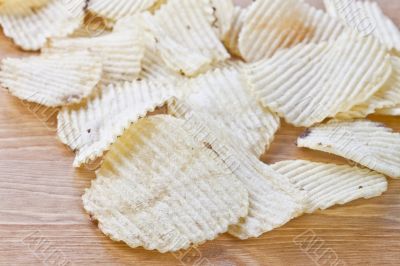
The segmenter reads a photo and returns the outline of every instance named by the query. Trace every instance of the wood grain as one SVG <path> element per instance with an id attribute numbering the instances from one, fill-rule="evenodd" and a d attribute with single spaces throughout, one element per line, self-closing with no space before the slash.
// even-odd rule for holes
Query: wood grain
<path id="1" fill-rule="evenodd" d="M 359 200 L 351 204 L 310 215 L 305 215 L 272 232 L 266 234 L 259 238 L 246 241 L 239 241 L 228 235 L 224 235 L 184 254 L 161 254 L 140 249 L 131 249 L 121 243 L 116 243 L 103 236 L 97 228 L 89 219 L 82 208 L 80 196 L 95 176 L 91 170 L 76 170 L 72 169 L 73 154 L 56 139 L 54 124 L 54 110 L 41 108 L 35 105 L 24 103 L 9 95 L 5 90 L 0 90 L 0 265 L 196 265 L 204 265 L 208 262 L 215 265 L 312 265 L 316 259 L 319 265 L 328 265 L 333 259 L 327 260 L 328 256 L 336 256 L 349 265 L 398 265 L 400 260 L 400 182 L 391 180 L 389 190 L 383 197 L 367 200 Z M 284 124 L 271 149 L 262 159 L 267 162 L 299 158 L 325 162 L 348 163 L 341 158 L 321 153 L 296 148 L 294 144 L 296 137 L 304 130 Z M 379 1 L 386 13 L 400 25 L 400 1 L 388 0 Z M 0 36 L 0 56 L 19 56 L 23 54 L 6 38 Z M 383 122 L 400 132 L 400 118 L 374 116 L 370 119 Z M 305 233 L 309 238 L 300 246 L 295 243 L 296 236 Z M 317 5 L 321 5 L 320 1 L 312 1 Z M 240 1 L 244 4 L 252 1 Z"/>

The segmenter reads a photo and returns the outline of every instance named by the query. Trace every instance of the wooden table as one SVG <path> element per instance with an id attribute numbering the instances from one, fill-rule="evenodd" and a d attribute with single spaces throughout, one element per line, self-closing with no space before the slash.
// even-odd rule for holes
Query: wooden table
<path id="1" fill-rule="evenodd" d="M 129 265 L 191 265 L 208 262 L 217 265 L 312 265 L 315 261 L 322 266 L 324 261 L 331 262 L 335 260 L 335 256 L 347 264 L 371 265 L 400 264 L 400 181 L 390 181 L 389 191 L 382 197 L 368 200 L 360 200 L 342 207 L 335 207 L 323 212 L 303 216 L 272 232 L 265 234 L 261 238 L 244 241 L 240 241 L 228 235 L 224 235 L 215 240 L 193 249 L 187 254 L 161 254 L 140 249 L 132 249 L 121 243 L 116 243 L 105 237 L 89 219 L 82 207 L 80 198 L 85 188 L 89 187 L 94 175 L 92 171 L 72 169 L 73 154 L 56 139 L 52 111 L 30 104 L 25 104 L 1 90 L 0 95 L 0 265 L 95 265 L 102 264 Z M 285 125 L 281 129 L 271 149 L 264 157 L 265 162 L 274 162 L 286 159 L 307 159 L 324 162 L 347 163 L 342 159 L 322 153 L 299 149 L 294 144 L 296 137 L 304 130 Z M 378 1 L 387 13 L 400 25 L 400 1 L 390 0 Z M 8 39 L 0 37 L 0 57 L 22 55 Z M 373 120 L 384 122 L 390 127 L 400 131 L 400 118 L 372 116 Z M 319 0 L 313 3 L 320 5 Z"/>

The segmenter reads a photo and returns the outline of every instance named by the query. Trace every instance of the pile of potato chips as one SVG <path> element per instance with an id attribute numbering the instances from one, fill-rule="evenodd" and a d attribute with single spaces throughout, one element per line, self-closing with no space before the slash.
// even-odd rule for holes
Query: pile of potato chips
<path id="1" fill-rule="evenodd" d="M 115 241 L 123 241 L 133 248 L 138 247 L 165 252 L 172 252 L 211 240 L 226 232 L 241 239 L 256 237 L 283 225 L 295 217 L 359 199 L 379 196 L 388 189 L 386 177 L 400 178 L 400 135 L 383 125 L 364 119 L 370 114 L 400 115 L 400 31 L 375 3 L 347 0 L 325 0 L 328 13 L 317 9 L 300 0 L 257 0 L 246 8 L 236 7 L 231 0 L 31 0 L 25 1 L 1 0 L 0 22 L 5 34 L 24 50 L 41 51 L 39 55 L 21 58 L 6 58 L 1 62 L 0 84 L 21 99 L 60 109 L 58 116 L 58 137 L 76 153 L 74 167 L 80 167 L 102 158 L 94 180 L 83 196 L 84 207 L 93 219 L 97 220 L 101 231 Z M 337 154 L 362 166 L 326 164 L 301 160 L 283 161 L 269 166 L 258 159 L 269 148 L 280 125 L 280 118 L 295 126 L 310 127 L 297 141 L 297 146 Z M 364 28 L 343 13 L 351 5 L 356 7 Z M 160 107 L 164 107 L 160 115 L 148 115 Z"/>

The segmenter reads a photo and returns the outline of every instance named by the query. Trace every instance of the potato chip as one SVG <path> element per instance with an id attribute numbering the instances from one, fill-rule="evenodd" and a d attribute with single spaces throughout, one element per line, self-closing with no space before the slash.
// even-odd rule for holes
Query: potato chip
<path id="1" fill-rule="evenodd" d="M 9 58 L 3 59 L 0 74 L 0 82 L 2 86 L 6 88 L 15 96 L 21 99 L 52 107 L 76 103 L 78 103 L 92 92 L 101 78 L 102 68 L 101 60 L 97 57 L 87 51 L 80 52 L 53 54 L 46 54 L 22 58 Z"/>
<path id="2" fill-rule="evenodd" d="M 261 156 L 273 141 L 276 132 L 280 126 L 280 121 L 279 116 L 268 109 L 262 107 L 252 95 L 238 69 L 231 67 L 217 68 L 195 78 L 189 80 L 182 85 L 188 95 L 185 99 L 186 103 L 191 107 L 194 112 L 203 113 L 207 114 L 220 123 L 228 134 L 232 134 L 232 137 L 237 138 L 237 142 L 257 157 Z"/>
<path id="3" fill-rule="evenodd" d="M 344 29 L 339 21 L 330 17 L 322 11 L 315 8 L 302 1 L 296 0 L 285 0 L 281 1 L 271 0 L 264 0 L 262 1 L 255 1 L 250 7 L 244 20 L 244 24 L 239 36 L 239 47 L 240 53 L 245 60 L 249 62 L 254 62 L 262 59 L 269 58 L 279 50 L 285 48 L 289 48 L 301 43 L 318 43 L 324 41 L 329 41 L 336 40 Z"/>
<path id="4" fill-rule="evenodd" d="M 235 6 L 232 0 L 202 0 L 207 2 L 212 11 L 211 21 L 211 25 L 214 30 L 221 40 L 224 40 L 231 27 L 234 18 L 235 12 Z"/>
<path id="5" fill-rule="evenodd" d="M 92 38 L 88 37 L 78 38 L 59 38 L 50 39 L 49 46 L 45 51 L 48 52 L 64 52 L 75 51 L 83 49 L 87 49 L 100 56 L 103 64 L 103 71 L 102 82 L 105 84 L 113 84 L 133 81 L 137 79 L 141 71 L 141 62 L 144 56 L 145 47 L 139 31 L 126 30 L 124 31 L 111 33 Z"/>
<path id="6" fill-rule="evenodd" d="M 391 108 L 385 108 L 381 109 L 376 112 L 377 114 L 393 116 L 400 116 L 400 104 L 398 105 L 397 105 Z"/>
<path id="7" fill-rule="evenodd" d="M 246 12 L 249 10 L 238 6 L 235 7 L 235 8 L 233 21 L 231 27 L 228 32 L 224 40 L 224 43 L 229 52 L 233 55 L 238 56 L 236 57 L 241 57 L 241 55 L 238 46 L 239 39 L 239 35 L 242 29 L 246 15 Z"/>
<path id="8" fill-rule="evenodd" d="M 186 77 L 174 71 L 166 66 L 162 60 L 160 60 L 160 55 L 158 49 L 157 51 L 157 46 L 153 37 L 150 37 L 150 40 L 147 38 L 144 57 L 142 61 L 142 70 L 140 74 L 140 78 L 150 80 L 164 84 L 180 85 L 185 78 Z"/>
<path id="9" fill-rule="evenodd" d="M 274 57 L 250 64 L 246 71 L 249 83 L 263 106 L 268 107 L 285 118 L 287 122 L 297 126 L 309 126 L 322 121 L 328 117 L 333 117 L 340 112 L 347 112 L 354 106 L 366 101 L 376 93 L 388 79 L 392 72 L 390 57 L 385 47 L 372 37 L 362 37 L 355 33 L 345 33 L 336 41 L 328 43 L 312 44 L 301 44 L 293 48 L 279 52 Z"/>
<path id="10" fill-rule="evenodd" d="M 299 160 L 297 161 L 282 161 L 272 165 L 271 166 L 274 170 L 288 178 L 290 182 L 294 184 L 296 188 L 306 192 L 307 197 L 306 212 L 313 213 L 319 209 L 324 210 L 338 204 L 342 205 L 361 198 L 370 198 L 379 196 L 387 190 L 388 184 L 386 179 L 383 175 L 370 170 L 345 165 L 325 164 Z"/>
<path id="11" fill-rule="evenodd" d="M 155 36 L 161 56 L 168 67 L 179 73 L 189 76 L 194 76 L 206 70 L 208 66 L 219 61 L 223 61 L 229 58 L 230 56 L 209 23 L 207 15 L 203 11 L 203 1 L 193 0 L 182 1 L 178 0 L 170 0 L 155 12 L 154 16 L 147 16 L 146 23 Z"/>
<path id="12" fill-rule="evenodd" d="M 126 17 L 148 10 L 157 3 L 157 0 L 120 0 L 117 2 L 114 0 L 90 0 L 88 4 L 88 10 L 94 14 L 105 18 L 110 21 L 114 22 L 122 18 Z"/>
<path id="13" fill-rule="evenodd" d="M 90 162 L 103 155 L 110 147 L 129 125 L 137 121 L 148 113 L 163 105 L 167 100 L 176 95 L 174 87 L 159 84 L 144 80 L 142 81 L 101 87 L 99 92 L 86 102 L 76 106 L 66 107 L 61 110 L 58 116 L 58 135 L 61 141 L 66 144 L 77 153 L 74 163 L 74 167 L 78 167 L 85 163 Z"/>
<path id="14" fill-rule="evenodd" d="M 115 25 L 114 30 L 115 32 L 119 31 L 123 32 L 127 30 L 139 31 L 141 33 L 145 48 L 144 56 L 142 60 L 140 78 L 156 82 L 156 83 L 172 85 L 179 86 L 185 78 L 184 76 L 166 66 L 163 60 L 161 60 L 161 55 L 159 49 L 158 51 L 157 39 L 151 31 L 147 28 L 148 13 L 142 13 L 136 15 L 124 18 L 118 21 Z"/>
<path id="15" fill-rule="evenodd" d="M 101 231 L 115 241 L 122 241 L 134 248 L 142 246 L 146 249 L 164 252 L 172 252 L 211 240 L 228 230 L 228 226 L 236 223 L 248 213 L 248 193 L 224 160 L 204 141 L 200 141 L 188 133 L 185 127 L 185 121 L 167 116 L 153 116 L 141 120 L 127 130 L 106 155 L 104 163 L 97 173 L 97 178 L 83 196 L 84 207 L 91 217 L 99 221 L 99 227 Z"/>
<path id="16" fill-rule="evenodd" d="M 0 14 L 20 14 L 29 13 L 30 10 L 39 8 L 49 3 L 51 1 L 49 0 L 0 0 Z"/>
<path id="17" fill-rule="evenodd" d="M 339 1 L 335 0 L 324 0 L 327 11 L 331 16 L 341 19 L 344 24 L 349 27 L 356 30 L 362 34 L 367 35 L 372 34 L 380 40 L 383 44 L 387 45 L 389 49 L 395 49 L 400 50 L 400 31 L 392 20 L 384 14 L 378 4 L 379 3 L 368 1 L 342 0 Z"/>
<path id="18" fill-rule="evenodd" d="M 186 120 L 185 128 L 199 140 L 207 139 L 207 145 L 213 149 L 230 167 L 248 191 L 250 203 L 248 216 L 242 219 L 238 224 L 230 226 L 229 233 L 241 239 L 245 239 L 259 236 L 283 225 L 292 219 L 302 214 L 304 206 L 304 195 L 290 183 L 288 179 L 274 171 L 271 167 L 258 160 L 258 158 L 251 154 L 234 138 L 223 129 L 218 122 L 203 113 L 193 112 L 186 102 L 176 100 L 169 104 L 169 111 L 177 117 Z"/>
<path id="19" fill-rule="evenodd" d="M 329 122 L 310 129 L 298 139 L 297 144 L 299 146 L 322 151 L 338 155 L 393 178 L 400 178 L 400 133 L 395 133 L 392 129 L 388 128 L 384 125 L 366 120 L 342 121 L 333 120 Z"/>
<path id="20" fill-rule="evenodd" d="M 63 0 L 53 0 L 48 4 L 36 10 L 31 10 L 27 13 L 21 14 L 0 14 L 0 23 L 6 36 L 12 38 L 14 42 L 24 50 L 39 50 L 44 46 L 48 38 L 53 37 L 64 37 L 74 32 L 82 23 L 84 16 L 84 12 L 85 0 L 71 0 L 67 1 Z"/>
<path id="21" fill-rule="evenodd" d="M 400 104 L 400 57 L 392 56 L 391 59 L 393 68 L 393 72 L 389 79 L 380 90 L 369 99 L 365 102 L 354 107 L 349 111 L 345 113 L 339 113 L 335 118 L 342 119 L 364 118 L 368 115 L 374 113 L 378 109 L 395 107 L 396 105 Z"/>

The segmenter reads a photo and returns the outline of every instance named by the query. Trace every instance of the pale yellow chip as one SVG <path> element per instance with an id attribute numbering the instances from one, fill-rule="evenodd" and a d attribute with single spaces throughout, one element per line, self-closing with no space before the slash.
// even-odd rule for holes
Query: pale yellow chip
<path id="1" fill-rule="evenodd" d="M 278 50 L 292 47 L 300 43 L 318 43 L 324 41 L 331 41 L 337 39 L 343 30 L 343 27 L 339 20 L 333 19 L 322 11 L 315 8 L 302 1 L 296 0 L 285 0 L 283 1 L 271 0 L 254 1 L 248 11 L 244 20 L 244 24 L 239 36 L 239 49 L 242 56 L 247 62 L 252 62 L 270 57 L 275 54 Z"/>
<path id="2" fill-rule="evenodd" d="M 166 66 L 166 64 L 161 60 L 161 56 L 158 49 L 157 50 L 157 45 L 153 36 L 151 34 L 146 40 L 144 57 L 142 61 L 142 70 L 140 74 L 140 78 L 150 80 L 164 84 L 170 84 L 178 86 L 187 78 L 180 73 L 177 72 Z"/>
<path id="3" fill-rule="evenodd" d="M 82 24 L 84 17 L 84 12 L 85 0 L 52 0 L 50 3 L 36 10 L 30 10 L 29 12 L 22 14 L 14 14 L 4 13 L 0 14 L 0 23 L 6 36 L 12 38 L 15 43 L 24 50 L 39 50 L 44 46 L 48 38 L 53 37 L 64 37 L 74 32 Z"/>
<path id="4" fill-rule="evenodd" d="M 0 80 L 1 86 L 8 89 L 13 95 L 21 99 L 52 107 L 71 104 L 78 103 L 90 94 L 95 88 L 101 77 L 102 69 L 102 64 L 100 59 L 96 56 L 86 50 L 78 52 L 54 54 L 44 54 L 39 56 L 35 56 L 22 58 L 7 58 L 2 60 L 0 75 Z"/>
<path id="5" fill-rule="evenodd" d="M 174 87 L 143 80 L 114 86 L 101 87 L 99 92 L 86 102 L 76 106 L 66 107 L 61 110 L 58 116 L 58 135 L 61 141 L 77 153 L 74 163 L 74 167 L 78 167 L 85 163 L 88 163 L 103 155 L 123 132 L 133 123 L 150 112 L 163 105 L 167 100 L 176 95 Z"/>
<path id="6" fill-rule="evenodd" d="M 400 116 L 400 104 L 398 105 L 397 105 L 391 108 L 384 108 L 377 111 L 376 113 L 382 115 L 396 116 Z"/>
<path id="7" fill-rule="evenodd" d="M 239 6 L 236 6 L 234 11 L 234 15 L 232 23 L 230 28 L 224 39 L 224 43 L 229 52 L 233 55 L 238 56 L 236 57 L 241 57 L 241 56 L 238 45 L 239 43 L 239 35 L 242 29 L 244 24 L 244 20 L 246 16 L 246 12 L 248 11 L 248 8 L 243 8 Z"/>
<path id="8" fill-rule="evenodd" d="M 228 33 L 231 27 L 235 14 L 235 6 L 232 0 L 199 0 L 206 2 L 209 9 L 204 12 L 209 12 L 210 8 L 212 12 L 211 21 L 211 25 L 214 30 L 217 34 L 219 36 L 220 40 L 224 40 Z"/>
<path id="9" fill-rule="evenodd" d="M 144 56 L 145 47 L 141 31 L 126 30 L 123 31 L 105 34 L 98 37 L 94 37 L 51 39 L 48 46 L 45 50 L 45 52 L 66 52 L 75 51 L 83 49 L 87 49 L 100 56 L 103 64 L 103 69 L 102 82 L 105 84 L 113 84 L 134 81 L 139 77 L 141 70 L 141 63 Z"/>
<path id="10" fill-rule="evenodd" d="M 370 114 L 374 113 L 378 109 L 389 108 L 393 108 L 400 104 L 400 57 L 395 56 L 391 56 L 391 60 L 393 68 L 393 71 L 388 81 L 384 84 L 382 88 L 364 103 L 358 105 L 353 107 L 350 111 L 343 113 L 339 113 L 335 118 L 341 119 L 364 118 Z"/>
<path id="11" fill-rule="evenodd" d="M 247 191 L 226 163 L 205 140 L 201 142 L 188 132 L 185 126 L 185 121 L 168 116 L 154 116 L 140 120 L 127 130 L 106 155 L 104 163 L 97 173 L 97 178 L 83 196 L 84 207 L 91 217 L 99 221 L 99 228 L 114 241 L 122 241 L 134 248 L 141 246 L 146 249 L 164 252 L 172 252 L 211 240 L 228 230 L 229 225 L 235 224 L 247 214 L 249 202 Z"/>
<path id="12" fill-rule="evenodd" d="M 383 13 L 377 2 L 373 1 L 343 0 L 324 0 L 325 6 L 329 15 L 339 19 L 347 26 L 359 32 L 364 35 L 373 35 L 377 38 L 390 49 L 395 49 L 400 50 L 400 31 L 393 21 Z"/>
<path id="13" fill-rule="evenodd" d="M 229 228 L 229 233 L 241 239 L 245 239 L 259 236 L 283 225 L 292 219 L 302 214 L 304 206 L 304 197 L 303 193 L 294 187 L 287 178 L 274 171 L 271 167 L 259 161 L 257 157 L 250 153 L 234 138 L 223 129 L 219 123 L 203 113 L 195 112 L 184 102 L 175 100 L 175 104 L 169 104 L 169 111 L 178 117 L 186 120 L 185 127 L 191 135 L 195 136 L 198 140 L 209 139 L 214 141 L 207 140 L 208 146 L 212 147 L 216 154 L 223 158 L 234 172 L 248 192 L 250 202 L 248 215 L 237 224 L 233 225 Z"/>
<path id="14" fill-rule="evenodd" d="M 313 213 L 319 209 L 324 210 L 338 204 L 342 205 L 361 198 L 370 198 L 379 196 L 387 190 L 388 184 L 386 179 L 383 175 L 368 169 L 363 169 L 356 167 L 352 167 L 344 165 L 327 164 L 299 160 L 295 161 L 281 161 L 271 166 L 274 170 L 288 178 L 295 187 L 306 192 L 307 197 L 306 210 L 307 213 Z"/>
<path id="15" fill-rule="evenodd" d="M 228 59 L 230 56 L 215 32 L 209 22 L 209 18 L 203 11 L 204 4 L 203 1 L 193 0 L 182 1 L 178 0 L 170 0 L 155 12 L 154 16 L 147 16 L 147 25 L 151 30 L 155 36 L 160 54 L 166 65 L 177 72 L 189 76 L 194 76 L 208 69 L 211 64 Z"/>
<path id="16" fill-rule="evenodd" d="M 301 44 L 291 49 L 285 50 L 278 53 L 270 59 L 265 59 L 249 65 L 246 71 L 249 83 L 263 106 L 268 107 L 282 116 L 290 123 L 296 126 L 309 126 L 322 121 L 326 118 L 335 116 L 340 112 L 347 112 L 354 106 L 365 102 L 376 93 L 389 78 L 392 73 L 392 67 L 389 54 L 385 47 L 372 37 L 362 37 L 355 33 L 346 33 L 334 42 L 315 44 Z"/>
<path id="17" fill-rule="evenodd" d="M 388 128 L 384 125 L 366 120 L 342 121 L 333 120 L 329 122 L 310 129 L 297 140 L 298 146 L 322 151 L 338 155 L 393 178 L 400 178 L 400 133 L 395 133 L 392 129 Z"/>
<path id="18" fill-rule="evenodd" d="M 181 74 L 168 67 L 161 58 L 161 54 L 158 48 L 157 39 L 151 31 L 147 28 L 148 13 L 142 13 L 133 16 L 127 17 L 118 21 L 115 25 L 114 30 L 116 32 L 130 30 L 137 31 L 141 33 L 145 49 L 144 56 L 142 60 L 140 78 L 156 82 L 157 83 L 172 85 L 179 87 L 182 81 L 187 78 Z"/>
<path id="19" fill-rule="evenodd" d="M 0 14 L 21 14 L 28 13 L 32 10 L 30 9 L 35 9 L 40 8 L 49 3 L 52 0 L 0 0 Z"/>
<path id="20" fill-rule="evenodd" d="M 94 14 L 98 16 L 103 17 L 110 21 L 114 22 L 120 19 L 148 10 L 156 4 L 158 0 L 117 0 L 119 1 L 113 0 L 90 0 L 88 3 L 88 10 Z"/>
<path id="21" fill-rule="evenodd" d="M 258 157 L 262 155 L 272 142 L 276 132 L 280 126 L 280 120 L 279 116 L 268 109 L 262 107 L 251 93 L 239 70 L 234 67 L 224 67 L 215 69 L 185 82 L 182 86 L 186 94 L 185 101 L 191 107 L 194 112 L 203 113 L 216 120 L 226 130 L 227 134 L 231 134 L 233 138 L 237 138 L 237 142 L 249 152 Z"/>

